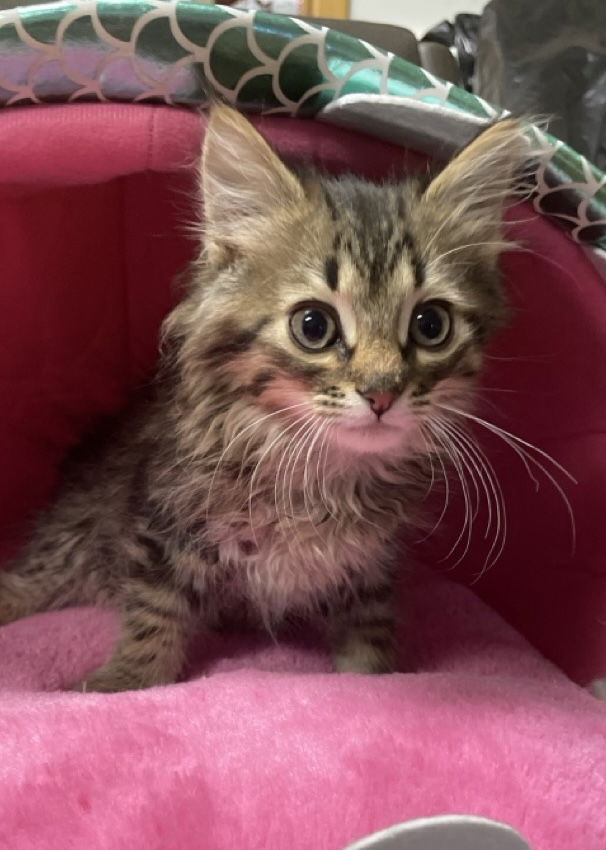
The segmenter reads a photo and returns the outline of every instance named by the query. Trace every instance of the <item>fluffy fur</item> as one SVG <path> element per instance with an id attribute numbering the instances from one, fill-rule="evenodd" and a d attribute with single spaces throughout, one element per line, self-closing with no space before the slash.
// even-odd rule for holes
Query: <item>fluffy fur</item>
<path id="1" fill-rule="evenodd" d="M 175 681 L 183 669 L 187 644 L 193 629 L 249 619 L 272 628 L 285 620 L 313 617 L 331 639 L 338 669 L 374 672 L 393 670 L 392 547 L 398 525 L 414 520 L 427 457 L 441 448 L 431 441 L 431 417 L 444 416 L 442 405 L 466 407 L 482 360 L 483 346 L 505 315 L 496 262 L 503 247 L 502 208 L 527 148 L 519 125 L 503 121 L 482 134 L 428 185 L 415 181 L 376 186 L 353 178 L 329 179 L 317 174 L 293 175 L 243 117 L 223 107 L 214 110 L 205 141 L 201 171 L 205 206 L 205 249 L 193 269 L 191 292 L 165 322 L 165 356 L 152 395 L 103 439 L 74 458 L 58 502 L 41 518 L 32 539 L 10 573 L 0 577 L 0 622 L 79 602 L 107 603 L 122 613 L 121 639 L 110 661 L 83 684 L 90 689 L 109 691 Z M 301 310 L 319 308 L 335 319 L 335 343 L 321 350 L 304 350 L 293 338 L 293 322 Z M 436 305 L 447 314 L 451 332 L 437 348 L 419 344 L 411 328 L 425 305 Z"/>

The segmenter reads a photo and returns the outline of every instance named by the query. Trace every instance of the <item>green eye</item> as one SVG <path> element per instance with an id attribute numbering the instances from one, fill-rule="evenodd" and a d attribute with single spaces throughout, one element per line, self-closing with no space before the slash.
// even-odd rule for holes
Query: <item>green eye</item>
<path id="1" fill-rule="evenodd" d="M 417 344 L 425 348 L 435 348 L 444 344 L 450 337 L 452 326 L 451 314 L 445 306 L 436 302 L 428 302 L 418 306 L 413 313 L 410 326 L 410 335 Z"/>
<path id="2" fill-rule="evenodd" d="M 335 317 L 328 308 L 313 305 L 299 308 L 292 313 L 290 319 L 290 331 L 295 341 L 306 350 L 315 351 L 321 351 L 333 345 L 338 337 L 338 327 Z"/>

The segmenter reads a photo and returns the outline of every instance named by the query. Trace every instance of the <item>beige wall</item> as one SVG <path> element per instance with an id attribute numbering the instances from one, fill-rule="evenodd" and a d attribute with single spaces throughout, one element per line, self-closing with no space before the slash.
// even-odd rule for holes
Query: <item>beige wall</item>
<path id="1" fill-rule="evenodd" d="M 419 37 L 435 24 L 446 18 L 450 19 L 456 14 L 462 12 L 480 13 L 488 0 L 351 0 L 350 16 L 356 19 L 396 24 L 409 28 Z"/>

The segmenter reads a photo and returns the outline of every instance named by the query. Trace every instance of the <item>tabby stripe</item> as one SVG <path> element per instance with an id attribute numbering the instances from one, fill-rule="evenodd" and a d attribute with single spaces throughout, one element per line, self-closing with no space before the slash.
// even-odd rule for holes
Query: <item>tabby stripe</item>
<path id="1" fill-rule="evenodd" d="M 163 544 L 155 538 L 146 534 L 141 533 L 136 535 L 136 542 L 148 555 L 153 566 L 165 561 L 165 550 Z"/>
<path id="2" fill-rule="evenodd" d="M 338 284 L 339 268 L 336 256 L 332 255 L 327 258 L 325 262 L 325 277 L 328 285 L 331 290 L 335 292 L 338 288 Z"/>
<path id="3" fill-rule="evenodd" d="M 457 364 L 472 346 L 470 342 L 466 341 L 461 344 L 446 360 L 433 366 L 419 367 L 422 383 L 428 392 L 440 381 L 459 373 L 455 371 Z M 464 370 L 468 364 L 461 364 Z"/>
<path id="4" fill-rule="evenodd" d="M 419 288 L 425 282 L 426 269 L 424 261 L 421 258 L 418 252 L 413 238 L 410 232 L 406 232 L 403 236 L 402 240 L 403 246 L 407 248 L 414 276 L 414 287 Z"/>
<path id="5" fill-rule="evenodd" d="M 132 640 L 138 642 L 146 641 L 158 635 L 162 630 L 159 625 L 137 626 L 137 624 L 127 623 L 129 630 L 129 635 Z"/>
<path id="6" fill-rule="evenodd" d="M 143 615 L 148 615 L 164 620 L 173 620 L 182 616 L 182 603 L 188 604 L 187 591 L 172 584 L 167 583 L 164 592 L 161 587 L 154 587 L 138 581 L 138 585 L 134 588 L 126 603 L 126 610 L 129 619 L 133 620 Z"/>
<path id="7" fill-rule="evenodd" d="M 384 615 L 386 616 L 374 616 L 366 619 L 362 616 L 359 617 L 356 624 L 358 629 L 366 633 L 367 630 L 379 630 L 391 628 L 394 619 L 390 616 Z"/>
<path id="8" fill-rule="evenodd" d="M 377 602 L 381 603 L 389 601 L 392 596 L 392 589 L 390 585 L 382 585 L 384 586 L 372 587 L 361 587 L 356 589 L 355 596 L 359 603 L 364 604 L 372 602 Z"/>
<path id="9" fill-rule="evenodd" d="M 221 335 L 224 341 L 218 342 L 210 346 L 206 351 L 206 356 L 210 359 L 214 360 L 225 357 L 228 357 L 244 353 L 248 350 L 258 337 L 263 328 L 270 322 L 269 317 L 265 317 L 261 319 L 252 327 L 235 332 L 232 326 L 224 326 L 221 331 Z"/>
<path id="10" fill-rule="evenodd" d="M 275 377 L 275 373 L 269 370 L 265 370 L 258 373 L 253 379 L 249 386 L 246 388 L 248 393 L 254 397 L 260 396 Z"/>
<path id="11" fill-rule="evenodd" d="M 371 635 L 365 636 L 367 642 L 375 649 L 379 651 L 384 651 L 393 647 L 394 639 L 391 631 L 385 633 L 382 635 Z"/>
<path id="12" fill-rule="evenodd" d="M 325 203 L 329 211 L 331 218 L 335 223 L 339 217 L 337 208 L 334 200 L 325 186 L 323 186 Z"/>
<path id="13" fill-rule="evenodd" d="M 140 654 L 134 653 L 129 653 L 129 657 L 134 660 L 135 660 L 137 664 L 144 665 L 149 665 L 154 663 L 157 659 L 157 652 L 148 652 Z"/>
<path id="14" fill-rule="evenodd" d="M 311 379 L 315 379 L 325 372 L 324 368 L 307 365 L 301 362 L 283 350 L 270 346 L 264 347 L 264 349 L 278 367 L 282 368 L 292 376 Z"/>

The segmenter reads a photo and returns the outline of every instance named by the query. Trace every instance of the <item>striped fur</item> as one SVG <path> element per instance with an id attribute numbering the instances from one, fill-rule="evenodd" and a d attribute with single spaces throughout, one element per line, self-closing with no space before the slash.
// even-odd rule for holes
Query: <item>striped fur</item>
<path id="1" fill-rule="evenodd" d="M 210 119 L 201 165 L 205 209 L 204 248 L 193 268 L 190 293 L 165 321 L 163 357 L 152 399 L 140 404 L 70 468 L 58 501 L 41 516 L 24 552 L 0 579 L 0 622 L 69 604 L 94 602 L 115 606 L 122 614 L 123 631 L 113 658 L 81 686 L 105 692 L 172 682 L 182 675 L 191 631 L 245 619 L 274 628 L 288 619 L 306 617 L 324 626 L 340 671 L 385 672 L 394 669 L 393 613 L 394 545 L 400 525 L 416 521 L 430 453 L 440 450 L 426 441 L 422 427 L 434 413 L 437 399 L 467 406 L 486 340 L 504 319 L 505 307 L 496 262 L 503 248 L 502 207 L 524 153 L 523 137 L 516 122 L 503 122 L 486 131 L 427 186 L 413 179 L 377 186 L 353 177 L 334 179 L 310 172 L 299 176 L 288 170 L 242 116 L 219 106 Z M 299 305 L 320 302 L 335 318 L 340 333 L 326 351 L 305 351 L 293 339 L 290 318 Z M 443 346 L 427 351 L 413 341 L 409 327 L 419 306 L 431 301 L 448 306 L 453 331 Z M 375 416 L 369 404 L 377 393 L 394 400 L 390 408 Z"/>

